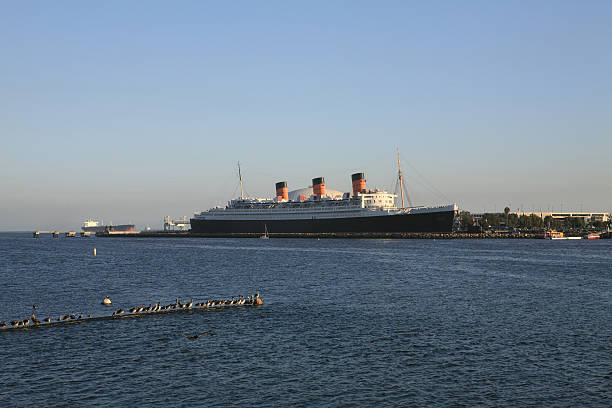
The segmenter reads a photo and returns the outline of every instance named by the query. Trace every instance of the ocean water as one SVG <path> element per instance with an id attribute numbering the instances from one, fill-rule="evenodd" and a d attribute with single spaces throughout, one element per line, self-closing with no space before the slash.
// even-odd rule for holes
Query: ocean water
<path id="1" fill-rule="evenodd" d="M 0 331 L 0 406 L 328 406 L 332 407 L 381 406 L 455 407 L 462 406 L 611 407 L 612 399 L 612 241 L 476 240 L 141 239 L 99 238 L 32 238 L 30 234 L 0 233 L 0 321 L 27 318 L 36 302 L 38 319 L 72 313 L 104 316 L 116 309 L 193 298 L 197 301 L 252 294 L 260 290 L 263 306 L 149 316 L 136 319 L 98 320 L 72 325 L 16 331 Z M 213 333 L 194 340 L 182 336 L 209 330 Z M 114 303 L 110 309 L 99 304 L 107 294 Z"/>

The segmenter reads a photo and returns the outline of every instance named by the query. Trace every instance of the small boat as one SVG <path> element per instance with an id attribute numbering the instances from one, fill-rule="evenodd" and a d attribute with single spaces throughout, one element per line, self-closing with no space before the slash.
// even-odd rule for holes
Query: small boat
<path id="1" fill-rule="evenodd" d="M 267 226 L 268 225 L 264 224 L 264 235 L 260 236 L 261 239 L 269 239 L 269 235 L 268 233 Z"/>
<path id="2" fill-rule="evenodd" d="M 546 239 L 554 240 L 555 239 L 564 239 L 564 235 L 563 232 L 559 232 L 554 230 L 550 230 L 545 232 L 543 238 Z"/>
<path id="3" fill-rule="evenodd" d="M 598 233 L 591 233 L 584 237 L 586 239 L 600 239 L 600 234 Z"/>
<path id="4" fill-rule="evenodd" d="M 545 239 L 556 240 L 569 240 L 582 239 L 581 237 L 569 236 L 565 236 L 563 232 L 559 232 L 554 230 L 549 231 L 545 232 L 544 237 Z"/>

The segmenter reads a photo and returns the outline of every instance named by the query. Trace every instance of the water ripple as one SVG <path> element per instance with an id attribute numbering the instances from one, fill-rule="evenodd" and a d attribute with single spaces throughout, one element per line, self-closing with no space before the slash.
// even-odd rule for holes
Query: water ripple
<path id="1" fill-rule="evenodd" d="M 140 319 L 107 320 L 36 330 L 0 333 L 3 348 L 0 399 L 5 406 L 224 406 L 247 405 L 276 406 L 545 406 L 609 407 L 612 351 L 611 304 L 612 276 L 610 242 L 567 242 L 557 245 L 537 240 L 461 241 L 298 240 L 158 239 L 33 239 L 28 235 L 0 234 L 0 310 L 3 319 L 22 318 L 30 314 L 33 301 L 39 305 L 38 316 L 81 313 L 97 316 L 111 313 L 98 302 L 109 294 L 116 308 L 191 297 L 202 299 L 242 295 L 260 289 L 266 303 L 260 308 L 152 316 Z M 214 334 L 190 341 L 180 333 L 198 333 L 209 330 Z M 90 255 L 95 245 L 99 256 Z"/>

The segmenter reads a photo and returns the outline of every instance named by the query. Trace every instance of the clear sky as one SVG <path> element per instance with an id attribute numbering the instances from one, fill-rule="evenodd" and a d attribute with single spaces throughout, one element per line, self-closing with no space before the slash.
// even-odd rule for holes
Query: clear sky
<path id="1" fill-rule="evenodd" d="M 414 204 L 441 204 L 449 200 L 470 211 L 500 211 L 504 208 L 612 210 L 612 1 L 325 1 L 204 1 L 2 2 L 0 14 L 0 230 L 28 230 L 48 228 L 78 228 L 87 217 L 160 228 L 164 214 L 177 217 L 221 205 L 238 194 L 236 162 L 241 162 L 247 192 L 253 196 L 273 196 L 275 181 L 287 180 L 290 189 L 308 186 L 313 177 L 325 176 L 329 188 L 350 191 L 350 173 L 363 170 L 369 186 L 392 189 L 396 174 L 395 149 L 400 148 L 404 172 Z"/>

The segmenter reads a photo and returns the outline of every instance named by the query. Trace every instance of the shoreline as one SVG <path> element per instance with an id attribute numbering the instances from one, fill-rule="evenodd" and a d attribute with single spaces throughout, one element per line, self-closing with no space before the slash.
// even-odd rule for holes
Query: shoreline
<path id="1" fill-rule="evenodd" d="M 352 232 L 342 233 L 274 233 L 268 232 L 269 238 L 281 238 L 354 239 L 537 239 L 541 238 L 539 234 L 533 233 L 419 233 L 356 233 Z M 193 233 L 186 231 L 174 231 L 172 232 L 150 232 L 128 233 L 97 233 L 96 237 L 146 238 L 259 238 L 264 234 L 260 233 Z"/>

